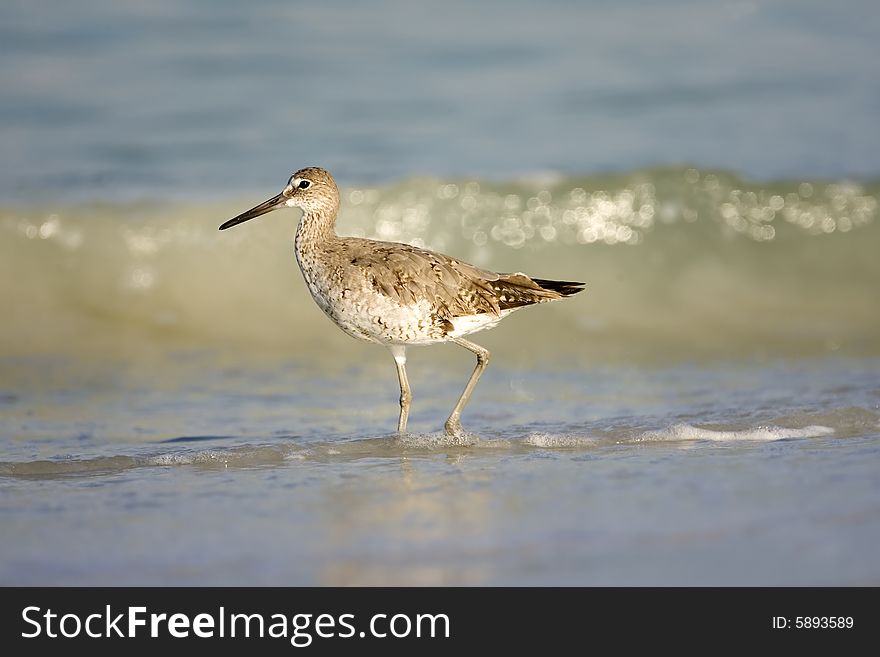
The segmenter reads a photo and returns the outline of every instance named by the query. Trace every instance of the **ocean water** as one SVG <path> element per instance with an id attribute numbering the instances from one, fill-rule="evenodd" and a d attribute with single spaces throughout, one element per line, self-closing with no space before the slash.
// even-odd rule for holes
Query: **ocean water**
<path id="1" fill-rule="evenodd" d="M 0 584 L 336 584 L 877 585 L 880 536 L 880 197 L 876 13 L 869 3 L 617 3 L 612 7 L 559 3 L 445 3 L 420 14 L 406 4 L 309 6 L 286 3 L 111 3 L 92 0 L 74 6 L 8 2 L 0 10 L 0 131 L 4 171 L 0 189 Z M 414 396 L 409 435 L 396 436 L 398 382 L 388 350 L 351 340 L 329 322 L 309 298 L 291 251 L 298 211 L 282 211 L 220 234 L 218 224 L 280 190 L 292 168 L 322 164 L 338 175 L 343 193 L 339 233 L 418 244 L 492 269 L 587 282 L 584 294 L 521 311 L 474 339 L 494 356 L 462 417 L 467 435 L 451 439 L 441 429 L 473 366 L 473 355 L 451 344 L 410 350 L 408 368 Z"/>
<path id="2" fill-rule="evenodd" d="M 238 191 L 258 192 L 304 164 L 320 164 L 349 184 L 395 180 L 416 174 L 497 179 L 538 172 L 593 173 L 681 163 L 738 171 L 761 179 L 878 176 L 880 93 L 876 68 L 880 15 L 873 0 L 772 0 L 570 2 L 566 0 L 419 3 L 391 0 L 376 8 L 351 0 L 303 6 L 281 0 L 234 1 L 156 0 L 152 2 L 5 0 L 0 7 L 0 158 L 3 196 L 28 203 L 44 198 L 186 197 L 209 198 Z"/>

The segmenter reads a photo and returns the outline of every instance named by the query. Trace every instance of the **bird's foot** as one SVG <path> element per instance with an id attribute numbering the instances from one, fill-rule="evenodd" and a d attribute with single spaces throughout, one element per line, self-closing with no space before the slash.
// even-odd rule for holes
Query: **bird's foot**
<path id="1" fill-rule="evenodd" d="M 460 420 L 457 418 L 449 418 L 445 424 L 445 430 L 448 435 L 454 437 L 461 437 L 465 433 L 461 424 Z"/>

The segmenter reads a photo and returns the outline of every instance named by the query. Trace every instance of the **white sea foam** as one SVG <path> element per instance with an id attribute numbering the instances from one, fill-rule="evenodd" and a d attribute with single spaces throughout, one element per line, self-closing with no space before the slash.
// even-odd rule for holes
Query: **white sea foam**
<path id="1" fill-rule="evenodd" d="M 687 424 L 677 424 L 663 430 L 645 432 L 637 438 L 641 441 L 691 441 L 702 440 L 718 442 L 751 441 L 773 441 L 796 438 L 808 438 L 826 436 L 834 434 L 834 429 L 825 426 L 815 425 L 799 428 L 786 428 L 771 426 L 761 426 L 748 429 L 723 431 L 706 429 Z"/>
<path id="2" fill-rule="evenodd" d="M 435 432 L 437 433 L 419 434 L 406 434 L 395 438 L 396 442 L 407 447 L 426 448 L 440 448 L 452 446 L 472 446 L 479 442 L 478 436 L 468 433 L 457 434 L 452 436 L 445 433 Z"/>
<path id="3" fill-rule="evenodd" d="M 566 434 L 532 433 L 523 438 L 523 444 L 536 447 L 545 448 L 565 448 L 588 447 L 596 444 L 596 440 L 590 437 Z"/>
<path id="4" fill-rule="evenodd" d="M 217 451 L 207 450 L 208 451 L 193 452 L 173 453 L 161 454 L 147 459 L 147 465 L 169 466 L 172 465 L 188 465 L 210 463 L 222 463 L 228 460 L 229 454 Z"/>
<path id="5" fill-rule="evenodd" d="M 183 465 L 239 467 L 246 467 L 259 466 L 283 462 L 288 457 L 289 449 L 284 447 L 260 445 L 261 446 L 241 446 L 229 449 L 214 449 L 191 451 L 173 452 L 146 457 L 140 464 L 148 466 L 179 466 Z"/>

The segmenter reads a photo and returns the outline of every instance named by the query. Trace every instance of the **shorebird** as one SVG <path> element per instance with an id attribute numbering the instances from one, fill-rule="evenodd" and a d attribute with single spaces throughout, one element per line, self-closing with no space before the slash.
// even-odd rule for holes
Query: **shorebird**
<path id="1" fill-rule="evenodd" d="M 476 366 L 444 426 L 448 434 L 462 434 L 461 414 L 488 363 L 490 351 L 462 337 L 495 326 L 503 317 L 525 306 L 556 300 L 582 291 L 584 283 L 533 278 L 521 273 L 498 273 L 478 268 L 453 257 L 401 243 L 337 236 L 334 229 L 341 198 L 331 173 L 319 167 L 306 167 L 292 174 L 281 193 L 220 225 L 222 231 L 282 207 L 297 207 L 303 211 L 295 235 L 295 256 L 314 301 L 345 333 L 357 339 L 388 347 L 396 363 L 400 388 L 398 433 L 406 431 L 412 396 L 406 373 L 406 347 L 451 342 L 476 354 Z"/>

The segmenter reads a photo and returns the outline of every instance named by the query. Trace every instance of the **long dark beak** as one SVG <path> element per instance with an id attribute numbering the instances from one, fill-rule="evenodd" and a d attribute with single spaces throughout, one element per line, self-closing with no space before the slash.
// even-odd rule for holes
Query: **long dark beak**
<path id="1" fill-rule="evenodd" d="M 231 219 L 222 224 L 218 230 L 224 230 L 282 207 L 286 206 L 287 197 L 282 194 L 278 195 Z"/>

